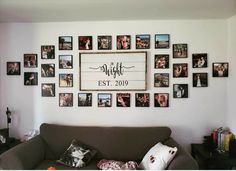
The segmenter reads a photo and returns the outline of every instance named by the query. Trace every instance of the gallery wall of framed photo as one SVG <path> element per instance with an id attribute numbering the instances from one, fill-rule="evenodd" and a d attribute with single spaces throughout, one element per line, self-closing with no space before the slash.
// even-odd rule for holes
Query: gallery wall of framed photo
<path id="1" fill-rule="evenodd" d="M 45 23 L 4 25 L 5 31 L 2 37 L 0 51 L 1 59 L 1 99 L 2 111 L 7 105 L 17 112 L 12 116 L 16 126 L 13 132 L 17 135 L 17 128 L 23 134 L 30 127 L 35 127 L 41 123 L 46 122 L 75 125 L 138 126 L 166 125 L 173 127 L 184 127 L 182 134 L 172 133 L 178 140 L 184 144 L 201 137 L 209 120 L 213 125 L 217 125 L 219 120 L 223 122 L 227 97 L 227 81 L 232 74 L 228 71 L 228 76 L 222 71 L 213 73 L 213 68 L 217 70 L 222 67 L 230 69 L 232 64 L 227 59 L 227 48 L 225 40 L 226 29 L 222 21 L 213 20 L 208 22 L 204 21 L 139 21 L 91 22 Z M 146 89 L 140 90 L 80 90 L 80 54 L 90 53 L 89 57 L 98 58 L 98 53 L 116 56 L 123 61 L 119 54 L 128 54 L 127 58 L 133 58 L 138 52 L 146 52 Z M 130 85 L 131 76 L 121 80 L 119 74 L 125 76 L 124 72 L 117 72 L 116 78 L 121 86 Z M 138 65 L 115 63 L 118 68 L 128 67 L 127 71 L 132 71 L 132 67 Z M 194 128 L 200 131 L 190 139 L 180 138 L 183 133 L 187 138 Z M 98 85 L 107 85 L 111 83 L 101 81 Z M 196 126 L 189 121 L 195 117 Z M 145 69 L 143 62 L 138 67 Z M 136 70 L 134 76 L 139 76 Z M 92 72 L 96 72 L 95 65 Z M 145 62 L 145 58 L 139 58 Z M 138 60 L 130 60 L 134 63 Z M 215 102 L 215 98 L 220 100 Z M 95 62 L 100 61 L 96 58 Z"/>

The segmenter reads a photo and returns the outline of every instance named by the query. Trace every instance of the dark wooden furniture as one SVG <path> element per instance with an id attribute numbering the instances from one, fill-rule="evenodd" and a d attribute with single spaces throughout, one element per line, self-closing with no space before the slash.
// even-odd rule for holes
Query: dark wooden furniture
<path id="1" fill-rule="evenodd" d="M 236 169 L 236 158 L 230 157 L 228 152 L 220 153 L 215 150 L 213 151 L 208 150 L 203 144 L 191 144 L 191 150 L 192 156 L 196 159 L 197 163 L 198 161 L 199 169 L 205 169 L 203 170 L 209 169 L 214 170 L 221 169 L 221 170 L 225 169 L 229 170 L 232 169 Z"/>

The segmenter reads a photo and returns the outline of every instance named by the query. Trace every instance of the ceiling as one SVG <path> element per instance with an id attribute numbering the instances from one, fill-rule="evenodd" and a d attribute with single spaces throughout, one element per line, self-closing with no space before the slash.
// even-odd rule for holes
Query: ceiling
<path id="1" fill-rule="evenodd" d="M 182 19 L 226 19 L 236 14 L 236 0 L 0 0 L 0 22 L 56 22 L 79 21 L 96 21 L 119 20 L 164 20 L 171 19 L 169 20 Z"/>

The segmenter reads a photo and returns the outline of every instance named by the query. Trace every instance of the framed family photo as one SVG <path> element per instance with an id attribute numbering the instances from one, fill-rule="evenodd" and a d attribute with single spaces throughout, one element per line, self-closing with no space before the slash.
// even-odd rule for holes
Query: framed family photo
<path id="1" fill-rule="evenodd" d="M 169 73 L 155 73 L 154 76 L 154 87 L 169 87 Z"/>
<path id="2" fill-rule="evenodd" d="M 156 56 L 155 54 L 154 65 L 155 63 L 154 68 L 157 69 L 168 69 L 169 67 L 169 55 L 167 54 L 157 54 Z"/>
<path id="3" fill-rule="evenodd" d="M 42 97 L 55 97 L 55 83 L 42 83 L 41 88 L 42 93 Z"/>
<path id="4" fill-rule="evenodd" d="M 71 55 L 59 55 L 59 69 L 72 69 L 73 67 L 73 56 Z"/>
<path id="5" fill-rule="evenodd" d="M 136 93 L 135 96 L 135 103 L 136 107 L 149 107 L 150 105 L 150 94 L 148 93 Z"/>
<path id="6" fill-rule="evenodd" d="M 179 78 L 188 77 L 188 64 L 186 63 L 175 63 L 177 64 L 173 64 L 173 77 L 175 78 Z"/>
<path id="7" fill-rule="evenodd" d="M 41 59 L 55 59 L 55 46 L 53 45 L 45 45 L 41 46 Z"/>
<path id="8" fill-rule="evenodd" d="M 118 35 L 117 38 L 117 50 L 127 50 L 131 49 L 131 36 L 129 35 Z"/>
<path id="9" fill-rule="evenodd" d="M 188 98 L 188 84 L 173 84 L 173 97 L 176 98 Z"/>
<path id="10" fill-rule="evenodd" d="M 20 62 L 8 62 L 6 63 L 7 75 L 20 75 L 21 71 Z"/>
<path id="11" fill-rule="evenodd" d="M 148 34 L 139 34 L 141 35 L 136 35 L 136 49 L 150 49 L 150 35 Z"/>
<path id="12" fill-rule="evenodd" d="M 92 93 L 78 93 L 78 106 L 81 107 L 91 107 L 92 105 Z"/>
<path id="13" fill-rule="evenodd" d="M 41 77 L 55 77 L 55 64 L 51 63 L 52 64 L 41 64 Z"/>
<path id="14" fill-rule="evenodd" d="M 93 45 L 92 36 L 80 36 L 78 37 L 79 43 L 79 50 L 92 50 L 93 49 Z"/>
<path id="15" fill-rule="evenodd" d="M 98 107 L 112 107 L 112 94 L 110 93 L 98 93 Z"/>
<path id="16" fill-rule="evenodd" d="M 229 67 L 229 63 L 227 62 L 216 62 L 212 64 L 213 73 L 213 77 L 228 77 Z"/>
<path id="17" fill-rule="evenodd" d="M 98 50 L 111 50 L 112 48 L 112 36 L 99 36 L 97 37 L 98 45 Z"/>
<path id="18" fill-rule="evenodd" d="M 169 93 L 154 93 L 154 107 L 169 107 Z"/>
<path id="19" fill-rule="evenodd" d="M 188 56 L 188 45 L 186 44 L 173 44 L 173 58 L 187 58 Z"/>
<path id="20" fill-rule="evenodd" d="M 73 40 L 72 36 L 59 36 L 59 50 L 72 50 L 73 48 Z"/>
<path id="21" fill-rule="evenodd" d="M 59 87 L 73 87 L 73 74 L 69 73 L 62 73 L 64 74 L 59 74 Z"/>
<path id="22" fill-rule="evenodd" d="M 73 105 L 73 93 L 59 93 L 59 107 L 72 107 Z"/>
<path id="23" fill-rule="evenodd" d="M 130 107 L 130 93 L 117 93 L 116 96 L 116 106 L 119 107 Z"/>
<path id="24" fill-rule="evenodd" d="M 193 73 L 193 87 L 208 87 L 208 73 Z"/>
<path id="25" fill-rule="evenodd" d="M 36 72 L 24 72 L 24 85 L 30 86 L 37 85 L 38 85 L 38 73 Z"/>
<path id="26" fill-rule="evenodd" d="M 170 44 L 170 35 L 168 34 L 156 34 L 155 37 L 155 47 L 156 49 L 169 48 Z"/>
<path id="27" fill-rule="evenodd" d="M 36 68 L 38 65 L 37 54 L 24 54 L 24 67 L 27 68 Z"/>
<path id="28" fill-rule="evenodd" d="M 207 68 L 208 66 L 207 53 L 195 53 L 193 54 L 192 55 L 192 67 L 195 68 Z"/>

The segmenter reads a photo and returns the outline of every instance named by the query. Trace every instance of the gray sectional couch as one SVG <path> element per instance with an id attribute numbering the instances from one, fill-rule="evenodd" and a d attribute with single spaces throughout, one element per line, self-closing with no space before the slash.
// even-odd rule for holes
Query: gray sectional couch
<path id="1" fill-rule="evenodd" d="M 74 126 L 70 126 L 50 124 L 41 124 L 40 130 L 40 134 L 30 140 L 19 145 L 0 155 L 0 169 L 11 169 L 9 170 L 19 169 L 23 170 L 28 169 L 37 169 L 44 170 L 51 166 L 54 166 L 58 169 L 75 169 L 56 163 L 56 161 L 60 156 L 68 147 L 73 139 L 76 139 L 96 149 L 98 152 L 92 161 L 86 166 L 80 169 L 91 170 L 98 169 L 96 165 L 100 159 L 111 159 L 125 161 L 133 160 L 134 161 L 140 162 L 144 156 L 152 146 L 159 142 L 173 147 L 175 146 L 179 149 L 173 161 L 169 165 L 167 169 L 181 170 L 188 169 L 198 169 L 198 166 L 195 160 L 172 138 L 170 137 L 171 133 L 171 129 L 167 127 L 96 127 Z"/>

